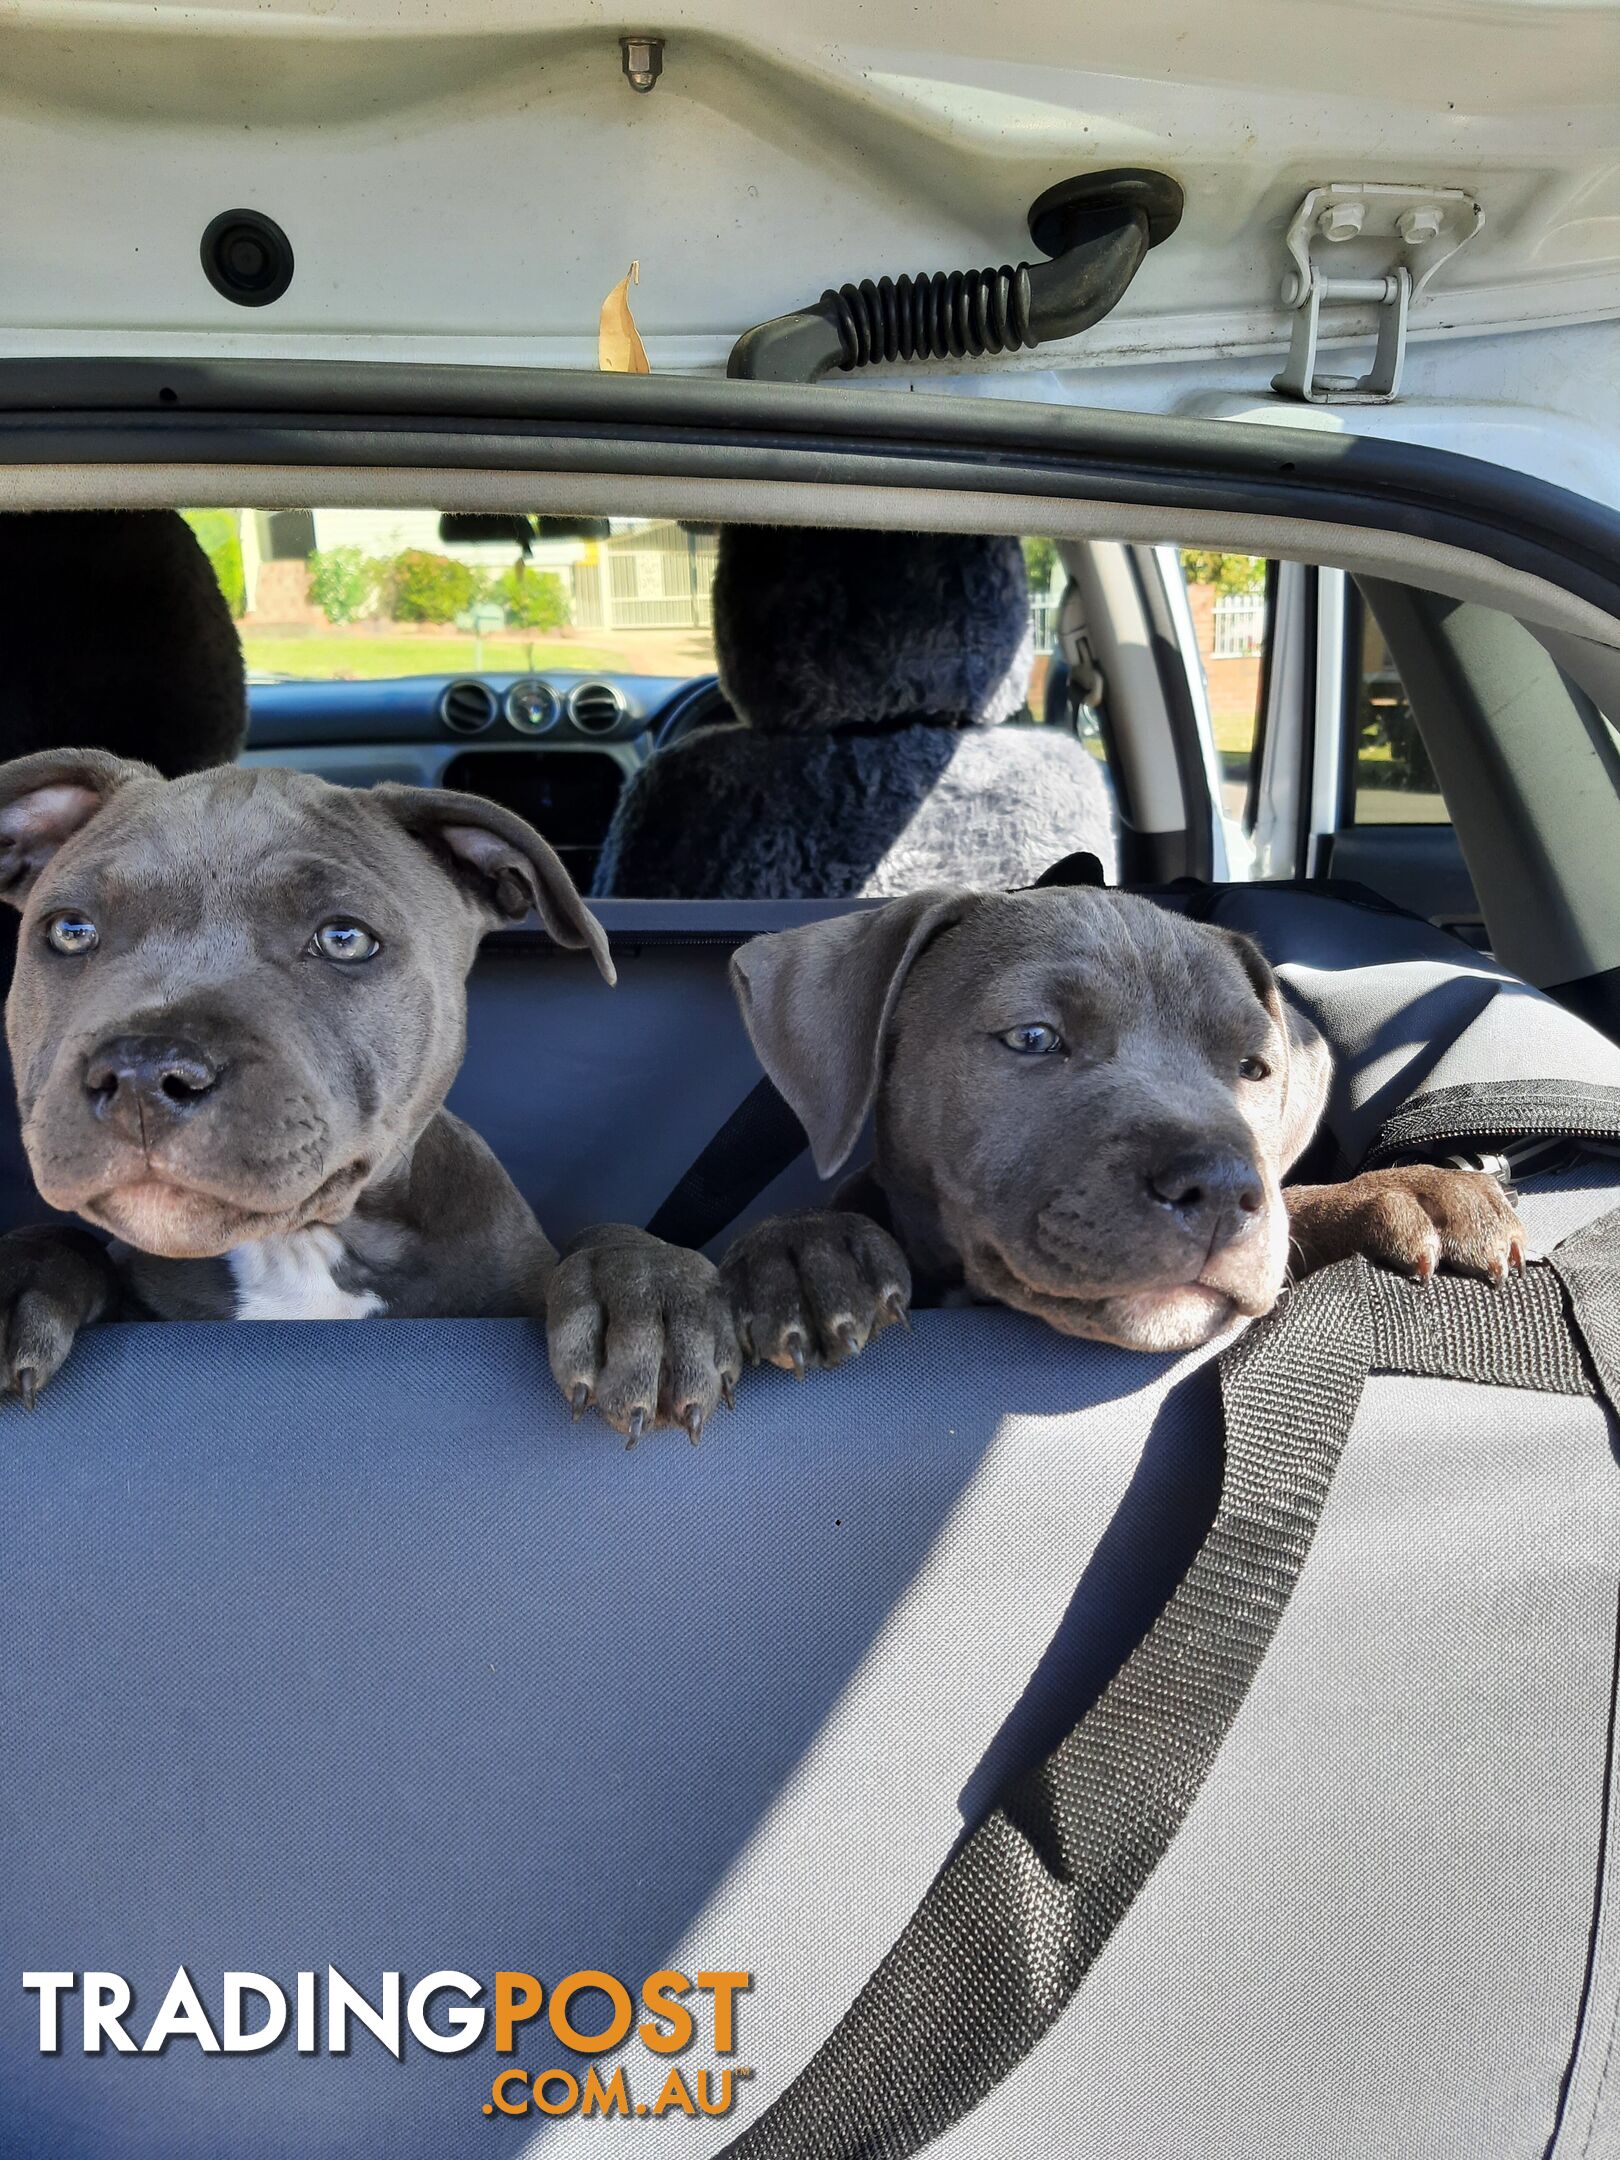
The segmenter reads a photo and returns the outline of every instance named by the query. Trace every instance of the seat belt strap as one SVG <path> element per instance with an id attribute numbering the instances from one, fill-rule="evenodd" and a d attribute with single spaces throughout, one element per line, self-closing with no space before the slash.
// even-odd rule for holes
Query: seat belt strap
<path id="1" fill-rule="evenodd" d="M 648 1232 L 669 1242 L 699 1250 L 729 1227 L 809 1146 L 804 1127 L 770 1079 L 762 1077 L 692 1163 L 647 1223 Z"/>
<path id="2" fill-rule="evenodd" d="M 1245 1698 L 1303 1568 L 1370 1371 L 1419 1373 L 1620 1403 L 1620 1211 L 1501 1289 L 1450 1276 L 1421 1287 L 1353 1260 L 1307 1279 L 1219 1360 L 1226 1462 L 1220 1503 L 1205 1542 L 1151 1627 L 1051 1756 L 1003 1788 L 983 1821 L 958 1844 L 898 1939 L 819 2052 L 762 2116 L 725 2147 L 718 2160 L 906 2160 L 962 2118 L 1016 2067 L 1062 2014 L 1184 1821 Z"/>
<path id="3" fill-rule="evenodd" d="M 1204 1543 L 1164 1608 L 1106 1688 L 1046 1760 L 1011 1782 L 942 1868 L 907 1927 L 810 2064 L 757 2121 L 724 2148 L 723 2160 L 905 2160 L 959 2120 L 1005 2078 L 1060 2016 L 1165 1851 L 1199 1791 L 1254 1676 L 1303 1565 L 1369 1371 L 1373 1336 L 1364 1262 L 1354 1261 L 1306 1280 L 1271 1321 L 1254 1326 L 1220 1361 L 1227 1455 L 1221 1500 Z"/>

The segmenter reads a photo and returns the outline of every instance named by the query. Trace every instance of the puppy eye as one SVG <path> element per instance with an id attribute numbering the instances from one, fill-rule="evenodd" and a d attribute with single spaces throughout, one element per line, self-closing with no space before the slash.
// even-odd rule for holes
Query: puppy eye
<path id="1" fill-rule="evenodd" d="M 1263 1059 L 1256 1056 L 1250 1056 L 1242 1060 L 1239 1066 L 1240 1076 L 1249 1081 L 1263 1081 L 1270 1077 L 1272 1067 Z"/>
<path id="2" fill-rule="evenodd" d="M 99 932 L 96 925 L 86 917 L 74 911 L 65 911 L 49 920 L 46 931 L 47 941 L 56 952 L 70 956 L 82 956 L 94 950 L 99 942 Z"/>
<path id="3" fill-rule="evenodd" d="M 315 932 L 309 949 L 318 956 L 340 964 L 352 964 L 369 960 L 381 949 L 380 940 L 363 925 L 355 921 L 340 918 L 323 923 Z"/>
<path id="4" fill-rule="evenodd" d="M 1056 1029 L 1046 1023 L 1026 1023 L 1014 1027 L 1000 1034 L 997 1039 L 1008 1048 L 1022 1055 L 1043 1056 L 1061 1051 L 1064 1047 L 1062 1038 Z"/>

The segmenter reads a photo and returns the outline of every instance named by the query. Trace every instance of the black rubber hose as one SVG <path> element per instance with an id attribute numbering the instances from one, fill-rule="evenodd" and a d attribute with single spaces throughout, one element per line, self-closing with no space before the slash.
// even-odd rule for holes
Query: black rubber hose
<path id="1" fill-rule="evenodd" d="M 1140 202 L 1090 207 L 1076 240 L 1051 260 L 996 268 L 868 279 L 825 290 L 816 305 L 753 327 L 734 345 L 726 372 L 733 378 L 811 383 L 833 370 L 847 371 L 891 361 L 944 361 L 1000 355 L 1078 334 L 1106 315 L 1123 296 L 1151 245 L 1161 236 Z"/>

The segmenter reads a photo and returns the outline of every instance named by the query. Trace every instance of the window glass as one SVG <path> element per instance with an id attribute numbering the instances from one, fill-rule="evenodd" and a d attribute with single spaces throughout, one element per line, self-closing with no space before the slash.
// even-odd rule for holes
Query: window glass
<path id="1" fill-rule="evenodd" d="M 320 508 L 186 512 L 230 603 L 247 662 L 252 708 L 251 749 L 356 783 L 402 770 L 502 801 L 539 826 L 580 882 L 607 896 L 672 898 L 882 895 L 938 881 L 1024 883 L 1075 849 L 1114 853 L 1099 675 L 1076 628 L 1071 668 L 1063 634 L 1070 575 L 1056 543 L 877 534 L 819 535 L 775 534 L 752 617 L 742 571 L 767 545 L 742 533 L 731 658 L 749 708 L 736 716 L 707 681 L 718 670 L 712 589 L 724 545 L 719 528 L 674 519 Z M 424 702 L 382 702 L 368 686 L 402 678 L 425 684 Z M 444 686 L 470 677 L 484 686 L 448 697 Z M 301 685 L 336 686 L 317 702 Z"/>
<path id="2" fill-rule="evenodd" d="M 687 678 L 714 668 L 711 600 L 716 534 L 671 520 L 446 516 L 430 510 L 340 510 L 188 512 L 236 613 L 250 680 L 359 679 L 583 669 L 613 674 Z"/>
<path id="3" fill-rule="evenodd" d="M 1360 659 L 1355 682 L 1355 741 L 1342 824 L 1349 825 L 1402 824 L 1446 825 L 1451 820 L 1387 644 L 1369 608 L 1360 609 Z"/>
<path id="4" fill-rule="evenodd" d="M 1180 553 L 1221 774 L 1222 809 L 1233 823 L 1246 822 L 1251 775 L 1259 749 L 1266 675 L 1266 650 L 1269 628 L 1267 561 L 1262 557 L 1200 549 L 1182 549 Z"/>

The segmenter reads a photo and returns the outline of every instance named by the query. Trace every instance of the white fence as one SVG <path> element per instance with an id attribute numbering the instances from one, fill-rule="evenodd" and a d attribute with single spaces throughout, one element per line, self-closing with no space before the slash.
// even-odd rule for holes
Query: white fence
<path id="1" fill-rule="evenodd" d="M 714 574 L 717 542 L 713 534 L 688 532 L 672 524 L 660 524 L 603 542 L 594 559 L 575 565 L 573 575 L 575 627 L 610 629 L 707 629 L 711 623 L 710 589 Z"/>
<path id="2" fill-rule="evenodd" d="M 1218 598 L 1213 607 L 1213 659 L 1248 658 L 1260 652 L 1264 645 L 1266 608 L 1264 595 L 1241 595 Z"/>

